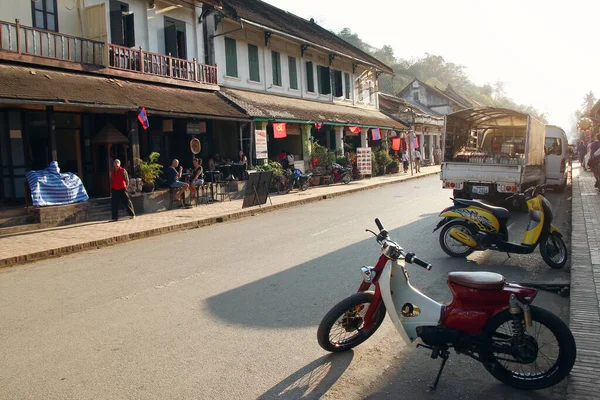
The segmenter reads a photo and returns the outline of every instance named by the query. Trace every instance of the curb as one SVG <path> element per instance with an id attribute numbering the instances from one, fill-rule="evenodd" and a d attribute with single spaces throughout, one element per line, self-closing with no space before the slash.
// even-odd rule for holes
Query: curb
<path id="1" fill-rule="evenodd" d="M 131 241 L 179 231 L 193 229 L 216 224 L 283 209 L 307 204 L 373 189 L 439 174 L 439 170 L 409 177 L 399 180 L 389 181 L 363 187 L 355 188 L 333 193 L 301 199 L 275 205 L 266 205 L 259 208 L 252 208 L 215 217 L 206 218 L 188 222 L 163 227 L 148 229 L 143 231 L 124 234 L 108 238 L 80 243 L 48 250 L 0 259 L 0 268 L 8 267 L 31 262 L 57 257 L 93 249 L 97 249 Z"/>
<path id="2" fill-rule="evenodd" d="M 598 359 L 598 344 L 600 340 L 600 312 L 598 303 L 600 292 L 600 269 L 596 259 L 597 249 L 592 254 L 587 230 L 593 230 L 593 222 L 594 216 L 589 207 L 586 214 L 585 204 L 590 205 L 589 196 L 582 196 L 581 175 L 572 181 L 572 220 L 571 243 L 571 287 L 569 313 L 569 325 L 575 339 L 577 347 L 576 361 L 567 381 L 567 399 L 595 399 L 598 395 L 598 382 L 600 378 L 600 363 Z"/>

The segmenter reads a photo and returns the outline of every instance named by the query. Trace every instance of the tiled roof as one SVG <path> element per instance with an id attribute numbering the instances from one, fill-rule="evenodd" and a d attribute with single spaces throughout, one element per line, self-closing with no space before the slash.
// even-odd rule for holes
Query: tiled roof
<path id="1" fill-rule="evenodd" d="M 441 114 L 417 102 L 407 99 L 402 98 L 387 94 L 381 93 L 379 94 L 380 104 L 380 108 L 383 112 L 383 108 L 386 107 L 390 109 L 396 106 L 394 103 L 398 104 L 402 104 L 415 110 L 419 113 L 430 116 L 436 118 L 443 118 L 443 114 Z"/>
<path id="2" fill-rule="evenodd" d="M 483 105 L 458 93 L 455 89 L 450 86 L 452 85 L 447 85 L 447 89 L 443 92 L 445 93 L 453 98 L 459 102 L 464 106 L 468 108 L 479 107 L 483 106 Z"/>
<path id="3" fill-rule="evenodd" d="M 91 107 L 108 107 L 116 109 L 135 110 L 144 105 L 150 115 L 152 112 L 185 114 L 210 117 L 211 116 L 228 117 L 238 119 L 248 119 L 247 116 L 218 96 L 215 92 L 181 88 L 82 74 L 4 64 L 0 64 L 0 99 L 6 100 L 46 102 Z"/>
<path id="4" fill-rule="evenodd" d="M 256 23 L 268 28 L 274 29 L 305 40 L 311 43 L 322 46 L 339 53 L 374 65 L 385 72 L 393 73 L 393 70 L 387 65 L 345 41 L 333 33 L 313 22 L 309 21 L 259 0 L 223 0 L 221 1 L 225 6 L 222 11 L 229 12 L 233 17 Z M 233 13 L 231 9 L 235 10 Z"/>
<path id="5" fill-rule="evenodd" d="M 441 97 L 446 99 L 462 108 L 470 108 L 470 106 L 466 106 L 461 102 L 452 97 L 448 94 L 436 87 L 429 85 L 426 83 L 416 78 L 408 84 L 399 94 L 401 94 L 407 91 L 407 89 L 411 87 L 413 82 L 417 81 L 420 85 L 424 86 L 428 89 L 437 94 Z"/>
<path id="6" fill-rule="evenodd" d="M 368 127 L 376 127 L 402 129 L 407 127 L 376 110 L 327 102 L 322 102 L 282 96 L 226 88 L 221 90 L 220 94 L 224 96 L 244 110 L 252 117 L 260 118 L 301 121 L 330 122 L 347 125 L 358 125 Z"/>

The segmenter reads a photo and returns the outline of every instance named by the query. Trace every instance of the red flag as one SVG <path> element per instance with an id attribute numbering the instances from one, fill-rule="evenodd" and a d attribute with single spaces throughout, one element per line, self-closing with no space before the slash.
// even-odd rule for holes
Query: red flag
<path id="1" fill-rule="evenodd" d="M 380 128 L 373 128 L 371 129 L 372 135 L 372 141 L 381 140 Z"/>
<path id="2" fill-rule="evenodd" d="M 348 128 L 351 133 L 354 134 L 359 134 L 361 130 L 360 131 L 360 127 L 356 126 L 349 126 Z"/>
<path id="3" fill-rule="evenodd" d="M 324 123 L 323 121 L 319 122 L 315 122 L 315 126 L 317 130 L 319 130 L 323 127 Z"/>
<path id="4" fill-rule="evenodd" d="M 284 123 L 275 123 L 271 124 L 273 125 L 274 138 L 277 139 L 283 138 L 287 137 L 286 127 L 286 123 L 282 122 Z"/>
<path id="5" fill-rule="evenodd" d="M 401 143 L 401 138 L 397 137 L 393 138 L 392 139 L 392 150 L 397 151 L 401 150 L 400 149 Z"/>

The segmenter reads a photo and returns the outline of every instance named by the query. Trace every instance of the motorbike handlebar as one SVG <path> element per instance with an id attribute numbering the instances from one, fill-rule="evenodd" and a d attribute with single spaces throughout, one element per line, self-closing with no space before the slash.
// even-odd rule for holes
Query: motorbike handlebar
<path id="1" fill-rule="evenodd" d="M 432 266 L 432 265 L 424 261 L 423 261 L 416 257 L 414 253 L 407 253 L 405 257 L 405 259 L 407 262 L 415 264 L 424 268 L 429 271 L 431 270 Z"/>
<path id="2" fill-rule="evenodd" d="M 383 225 L 382 224 L 378 218 L 376 218 L 375 221 L 375 223 L 380 231 L 383 231 L 384 229 Z"/>

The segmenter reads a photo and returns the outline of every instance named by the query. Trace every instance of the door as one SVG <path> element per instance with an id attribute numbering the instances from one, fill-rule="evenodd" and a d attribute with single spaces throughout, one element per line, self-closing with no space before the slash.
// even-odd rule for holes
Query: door
<path id="1" fill-rule="evenodd" d="M 556 137 L 553 135 L 547 135 L 545 141 L 546 165 L 546 182 L 549 184 L 562 184 L 565 171 L 565 162 L 566 152 L 565 150 L 566 144 L 562 137 Z"/>
<path id="2" fill-rule="evenodd" d="M 80 131 L 73 129 L 56 129 L 57 145 L 57 159 L 61 172 L 64 173 L 69 172 L 75 174 L 81 178 L 83 175 L 82 161 L 80 145 Z"/>

